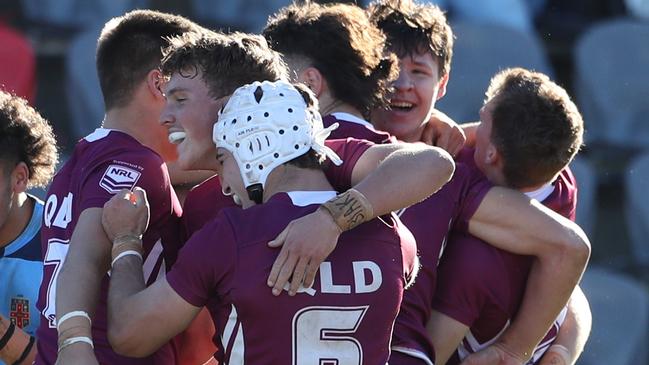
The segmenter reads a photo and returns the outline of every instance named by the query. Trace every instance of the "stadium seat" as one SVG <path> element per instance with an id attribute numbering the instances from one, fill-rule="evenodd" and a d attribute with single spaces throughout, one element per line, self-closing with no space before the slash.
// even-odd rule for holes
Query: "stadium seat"
<path id="1" fill-rule="evenodd" d="M 597 176 L 590 162 L 584 157 L 579 156 L 569 165 L 577 181 L 578 193 L 576 221 L 588 236 L 592 239 L 594 232 L 594 227 L 597 217 L 597 191 L 598 185 Z"/>
<path id="2" fill-rule="evenodd" d="M 649 198 L 647 195 L 647 188 L 649 185 L 649 154 L 645 154 L 632 161 L 627 170 L 625 181 L 625 206 L 626 220 L 631 241 L 632 255 L 633 259 L 637 265 L 649 270 Z"/>
<path id="3" fill-rule="evenodd" d="M 647 364 L 647 346 L 649 338 L 649 293 L 645 286 L 630 277 L 597 267 L 591 267 L 585 273 L 581 283 L 581 287 L 589 301 L 593 318 L 593 325 L 591 335 L 583 353 L 577 365 L 598 365 L 603 364 L 632 365 Z"/>
<path id="4" fill-rule="evenodd" d="M 649 108 L 649 73 L 646 68 L 649 63 L 649 48 L 646 43 L 649 38 L 649 23 L 623 18 L 600 23 L 587 30 L 578 41 L 575 50 L 575 64 L 576 78 L 574 83 L 579 107 L 588 125 L 586 136 L 588 143 L 597 142 L 625 148 L 632 147 L 649 147 L 649 125 L 645 123 Z"/>
<path id="5" fill-rule="evenodd" d="M 510 67 L 522 67 L 542 72 L 552 77 L 552 71 L 543 48 L 539 40 L 532 35 L 501 26 L 481 24 L 463 23 L 457 23 L 452 26 L 457 38 L 455 43 L 449 83 L 446 94 L 438 103 L 438 108 L 446 113 L 456 121 L 463 122 L 478 120 L 478 112 L 483 103 L 485 92 L 493 75 L 500 70 Z"/>

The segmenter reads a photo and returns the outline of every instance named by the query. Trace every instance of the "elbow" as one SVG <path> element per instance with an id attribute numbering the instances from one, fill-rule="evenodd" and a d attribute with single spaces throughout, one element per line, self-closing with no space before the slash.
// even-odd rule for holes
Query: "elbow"
<path id="1" fill-rule="evenodd" d="M 431 147 L 431 153 L 434 157 L 430 159 L 435 162 L 432 167 L 434 181 L 438 181 L 438 185 L 437 189 L 441 188 L 445 184 L 451 179 L 454 173 L 455 169 L 455 163 L 451 155 L 446 151 L 440 148 L 435 147 Z"/>
<path id="2" fill-rule="evenodd" d="M 573 223 L 570 228 L 562 246 L 562 255 L 567 262 L 566 263 L 582 269 L 585 269 L 590 257 L 591 251 L 591 246 L 587 236 L 579 226 Z"/>
<path id="3" fill-rule="evenodd" d="M 128 357 L 139 358 L 149 356 L 151 352 L 147 352 L 144 344 L 138 342 L 143 336 L 137 336 L 134 325 L 129 326 L 128 324 L 122 324 L 122 321 L 113 321 L 109 325 L 107 336 L 110 344 L 112 348 L 117 354 Z"/>

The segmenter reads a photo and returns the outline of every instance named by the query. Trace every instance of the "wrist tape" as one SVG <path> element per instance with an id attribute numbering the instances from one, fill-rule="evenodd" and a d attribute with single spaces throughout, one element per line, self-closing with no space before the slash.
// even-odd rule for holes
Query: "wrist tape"
<path id="1" fill-rule="evenodd" d="M 371 204 L 363 194 L 352 188 L 328 201 L 321 206 L 332 216 L 334 221 L 343 232 L 351 229 L 373 218 L 373 209 Z"/>
<path id="2" fill-rule="evenodd" d="M 140 257 L 142 259 L 143 250 L 142 245 L 142 241 L 140 237 L 132 235 L 127 235 L 118 237 L 113 240 L 113 246 L 111 250 L 111 268 L 115 263 L 115 262 L 121 258 L 126 256 L 133 255 Z"/>
<path id="3" fill-rule="evenodd" d="M 73 311 L 64 315 L 57 321 L 58 339 L 58 351 L 59 353 L 65 348 L 75 343 L 80 342 L 88 343 L 92 347 L 93 347 L 91 327 L 92 325 L 91 320 L 87 313 L 83 311 Z"/>

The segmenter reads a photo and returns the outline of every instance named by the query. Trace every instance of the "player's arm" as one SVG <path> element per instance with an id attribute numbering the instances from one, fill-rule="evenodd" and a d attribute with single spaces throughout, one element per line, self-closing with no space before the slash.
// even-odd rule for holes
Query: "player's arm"
<path id="1" fill-rule="evenodd" d="M 333 250 L 341 233 L 375 217 L 409 206 L 423 200 L 441 188 L 451 177 L 454 170 L 454 164 L 449 154 L 442 149 L 421 144 L 374 145 L 365 151 L 354 166 L 352 173 L 352 182 L 353 188 L 339 195 L 326 204 L 340 212 L 353 212 L 349 214 L 339 214 L 337 220 L 331 211 L 321 207 L 313 213 L 291 222 L 276 239 L 268 243 L 272 247 L 283 246 L 269 274 L 268 285 L 273 287 L 273 294 L 279 295 L 292 276 L 288 294 L 294 295 L 303 283 L 312 284 L 320 264 Z"/>
<path id="2" fill-rule="evenodd" d="M 480 124 L 479 120 L 478 122 L 469 122 L 460 124 L 460 128 L 462 129 L 464 133 L 466 138 L 465 142 L 465 146 L 470 147 L 475 147 L 476 135 L 477 128 L 478 128 Z"/>
<path id="3" fill-rule="evenodd" d="M 430 319 L 426 326 L 427 331 L 434 346 L 435 352 L 435 365 L 443 365 L 447 362 L 459 345 L 469 330 L 468 326 L 446 315 L 435 310 L 432 310 Z"/>
<path id="4" fill-rule="evenodd" d="M 0 362 L 7 364 L 25 365 L 32 364 L 36 356 L 36 348 L 34 336 L 31 336 L 15 325 L 3 316 L 0 314 Z"/>
<path id="5" fill-rule="evenodd" d="M 112 241 L 112 257 L 111 278 L 108 299 L 108 339 L 116 352 L 125 356 L 136 357 L 148 356 L 177 334 L 187 327 L 191 321 L 199 312 L 201 308 L 189 304 L 176 293 L 164 278 L 157 281 L 147 289 L 145 285 L 142 262 L 141 234 L 145 231 L 148 224 L 149 210 L 144 190 L 135 187 L 135 192 L 121 191 L 105 204 L 106 215 L 103 220 L 106 232 Z M 106 218 L 111 214 L 111 219 Z"/>
<path id="6" fill-rule="evenodd" d="M 590 244 L 584 232 L 574 223 L 518 192 L 506 188 L 494 187 L 486 195 L 468 224 L 468 232 L 501 249 L 523 255 L 531 255 L 536 257 L 527 282 L 525 295 L 518 314 L 512 324 L 489 351 L 497 350 L 500 356 L 508 356 L 519 360 L 527 360 L 567 302 L 580 279 L 590 254 Z M 486 364 L 481 359 L 483 355 L 479 352 L 467 358 L 466 364 Z"/>
<path id="7" fill-rule="evenodd" d="M 567 314 L 565 319 L 559 330 L 558 335 L 552 346 L 548 349 L 541 360 L 540 365 L 574 365 L 582 352 L 587 341 L 592 327 L 592 315 L 588 301 L 580 287 L 577 286 L 570 299 L 567 309 Z"/>
<path id="8" fill-rule="evenodd" d="M 101 225 L 102 208 L 88 208 L 81 213 L 71 238 L 67 255 L 58 278 L 56 289 L 56 315 L 58 320 L 59 342 L 60 349 L 58 362 L 62 364 L 85 363 L 97 363 L 93 349 L 87 341 L 77 341 L 68 345 L 64 343 L 67 338 L 90 338 L 90 322 L 88 318 L 92 318 L 97 304 L 102 279 L 109 267 L 110 245 Z M 83 312 L 89 317 L 76 316 L 65 321 L 61 320 L 66 314 Z M 77 323 L 84 329 L 80 334 L 76 332 Z"/>

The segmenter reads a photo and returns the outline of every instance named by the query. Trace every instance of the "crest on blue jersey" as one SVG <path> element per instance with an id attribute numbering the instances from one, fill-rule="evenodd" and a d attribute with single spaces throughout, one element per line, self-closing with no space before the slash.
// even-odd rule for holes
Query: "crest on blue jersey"
<path id="1" fill-rule="evenodd" d="M 22 297 L 12 297 L 11 300 L 9 316 L 10 320 L 13 324 L 19 328 L 23 328 L 27 327 L 30 323 L 30 314 L 29 299 Z"/>

